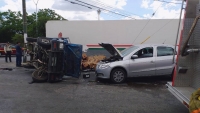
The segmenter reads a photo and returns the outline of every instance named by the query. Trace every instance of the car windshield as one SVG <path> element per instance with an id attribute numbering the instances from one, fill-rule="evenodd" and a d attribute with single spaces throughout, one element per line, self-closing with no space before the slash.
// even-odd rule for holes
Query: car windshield
<path id="1" fill-rule="evenodd" d="M 126 56 L 138 48 L 140 47 L 137 46 L 132 46 L 128 48 L 121 51 L 122 56 L 125 57 Z"/>

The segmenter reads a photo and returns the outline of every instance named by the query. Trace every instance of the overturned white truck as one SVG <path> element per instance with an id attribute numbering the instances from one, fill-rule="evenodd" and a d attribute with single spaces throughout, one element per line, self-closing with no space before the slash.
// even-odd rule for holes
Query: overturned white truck
<path id="1" fill-rule="evenodd" d="M 178 53 L 176 71 L 174 72 L 173 81 L 168 83 L 167 85 L 170 92 L 176 97 L 187 107 L 189 107 L 190 99 L 191 96 L 194 91 L 200 88 L 200 52 L 200 21 L 198 21 L 200 18 L 200 0 L 186 0 L 185 14 L 184 17 L 183 24 L 183 28 L 181 32 L 181 35 L 179 43 L 179 49 Z"/>

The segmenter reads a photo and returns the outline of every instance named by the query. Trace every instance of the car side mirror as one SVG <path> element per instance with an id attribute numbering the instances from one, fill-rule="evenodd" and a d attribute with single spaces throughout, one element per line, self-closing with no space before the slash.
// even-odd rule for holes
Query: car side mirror
<path id="1" fill-rule="evenodd" d="M 131 59 L 134 59 L 138 58 L 138 55 L 133 55 L 132 54 Z"/>

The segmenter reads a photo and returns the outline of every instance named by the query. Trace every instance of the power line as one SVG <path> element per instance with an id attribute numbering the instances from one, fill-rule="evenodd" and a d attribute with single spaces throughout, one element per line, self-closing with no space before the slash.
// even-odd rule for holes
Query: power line
<path id="1" fill-rule="evenodd" d="M 104 8 L 99 7 L 85 2 L 83 2 L 79 0 L 74 0 L 76 1 L 87 5 L 91 7 L 92 7 L 103 10 L 107 11 L 111 13 L 119 15 L 125 17 L 133 19 L 136 19 L 129 16 L 122 14 L 111 11 Z M 66 0 L 64 1 L 68 1 L 68 2 L 70 1 Z"/>
<path id="2" fill-rule="evenodd" d="M 171 2 L 158 0 L 153 0 L 156 1 L 167 3 L 179 4 L 183 4 L 181 3 Z"/>
<path id="3" fill-rule="evenodd" d="M 95 3 L 99 4 L 104 7 L 109 8 L 109 9 L 121 12 L 127 15 L 135 15 L 140 17 L 144 17 L 143 16 L 136 14 L 123 10 L 113 7 L 103 3 L 104 2 L 102 2 L 98 0 L 95 1 L 97 2 L 92 1 Z"/>
<path id="4" fill-rule="evenodd" d="M 85 5 L 80 4 L 72 1 L 66 0 L 64 0 L 70 2 L 70 3 L 82 6 L 86 7 L 90 9 L 92 9 L 92 8 Z"/>
<path id="5" fill-rule="evenodd" d="M 152 37 L 153 36 L 162 29 L 173 20 L 174 20 L 176 16 L 175 17 L 164 24 L 164 25 L 151 35 L 149 36 Z M 165 38 L 164 43 L 166 40 Z"/>
<path id="6" fill-rule="evenodd" d="M 97 17 L 89 14 L 90 13 L 82 12 L 84 13 L 80 12 L 82 13 L 78 12 L 77 14 L 84 14 L 89 15 L 97 19 L 99 19 Z M 80 7 L 75 5 L 75 7 L 81 10 Z M 78 4 L 77 3 L 77 5 L 78 5 Z"/>
<path id="7" fill-rule="evenodd" d="M 172 19 L 166 23 L 159 29 L 151 35 L 149 36 L 152 37 L 153 36 L 163 28 L 169 23 L 174 19 Z"/>
<path id="8" fill-rule="evenodd" d="M 162 3 L 155 11 L 152 15 L 151 18 L 150 18 L 142 29 L 137 36 L 137 37 L 133 40 L 132 45 L 135 41 L 140 35 L 146 27 L 147 25 L 150 21 L 157 11 L 160 7 L 161 7 Z"/>
<path id="9" fill-rule="evenodd" d="M 103 14 L 107 15 L 108 16 L 113 18 L 120 19 L 119 17 L 112 15 L 108 13 L 103 12 Z"/>

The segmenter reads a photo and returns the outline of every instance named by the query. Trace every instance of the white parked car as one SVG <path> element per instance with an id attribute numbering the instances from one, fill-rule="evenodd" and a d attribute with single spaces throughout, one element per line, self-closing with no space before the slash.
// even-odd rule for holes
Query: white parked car
<path id="1" fill-rule="evenodd" d="M 120 52 L 110 44 L 108 43 L 102 43 L 98 45 L 100 45 L 106 49 L 112 56 L 109 58 L 98 63 L 96 69 L 96 74 L 97 78 L 110 79 L 115 83 L 121 83 L 125 81 L 127 77 L 131 77 L 150 76 L 157 76 L 168 75 L 172 75 L 174 70 L 176 55 L 174 57 L 174 47 L 170 45 L 162 44 L 147 44 L 135 45 Z"/>

